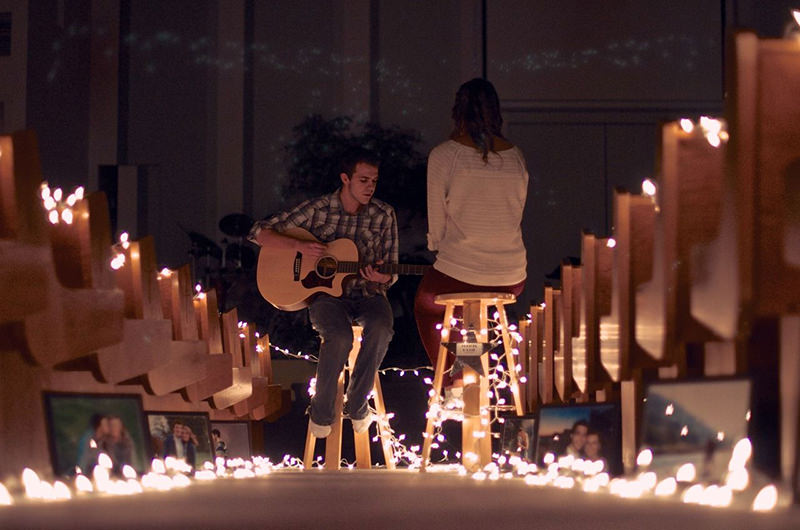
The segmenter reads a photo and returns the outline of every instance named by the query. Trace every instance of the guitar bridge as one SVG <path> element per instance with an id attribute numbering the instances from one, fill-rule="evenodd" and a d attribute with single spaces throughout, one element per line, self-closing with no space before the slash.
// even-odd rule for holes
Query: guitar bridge
<path id="1" fill-rule="evenodd" d="M 293 267 L 293 275 L 294 281 L 299 281 L 300 277 L 301 266 L 302 260 L 302 256 L 301 252 L 297 252 L 294 260 Z"/>

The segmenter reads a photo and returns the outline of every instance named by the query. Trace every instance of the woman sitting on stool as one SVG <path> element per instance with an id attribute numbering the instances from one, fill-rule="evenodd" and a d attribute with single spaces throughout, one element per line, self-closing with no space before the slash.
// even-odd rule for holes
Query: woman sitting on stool
<path id="1" fill-rule="evenodd" d="M 434 302 L 435 295 L 458 292 L 506 292 L 519 296 L 524 286 L 526 275 L 526 250 L 522 239 L 521 222 L 527 194 L 528 176 L 525 161 L 520 149 L 507 140 L 501 132 L 502 124 L 498 95 L 490 82 L 477 78 L 463 84 L 458 90 L 452 112 L 454 129 L 450 139 L 432 149 L 428 159 L 427 177 L 428 249 L 436 253 L 435 262 L 422 279 L 415 297 L 415 315 L 421 339 L 431 361 L 436 364 L 442 337 L 436 325 L 441 323 L 445 309 Z M 463 391 L 463 382 L 446 374 L 444 382 L 446 401 L 444 406 L 455 409 Z M 451 368 L 454 358 L 449 358 L 447 368 Z"/>

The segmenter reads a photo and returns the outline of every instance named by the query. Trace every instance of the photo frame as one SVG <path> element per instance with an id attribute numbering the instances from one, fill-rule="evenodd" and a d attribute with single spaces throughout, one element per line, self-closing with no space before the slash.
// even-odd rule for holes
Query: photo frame
<path id="1" fill-rule="evenodd" d="M 149 468 L 151 449 L 149 431 L 143 410 L 141 397 L 137 394 L 108 394 L 53 392 L 43 392 L 43 398 L 47 421 L 48 439 L 54 473 L 59 476 L 73 476 L 79 471 L 90 476 L 100 453 L 107 453 L 112 459 L 112 474 L 120 476 L 125 465 L 129 465 L 139 474 L 145 473 Z"/>
<path id="2" fill-rule="evenodd" d="M 214 458 L 211 445 L 209 416 L 207 412 L 185 412 L 147 411 L 146 415 L 150 433 L 154 457 L 163 458 L 170 456 L 182 458 L 195 469 L 201 468 L 206 461 L 214 462 Z M 181 440 L 176 442 L 176 437 Z"/>
<path id="3" fill-rule="evenodd" d="M 533 414 L 528 415 L 515 416 L 504 416 L 503 418 L 500 453 L 506 457 L 517 456 L 527 462 L 532 463 L 535 461 L 536 451 L 536 430 L 537 416 Z"/>
<path id="4" fill-rule="evenodd" d="M 748 378 L 714 378 L 700 380 L 656 381 L 646 386 L 641 426 L 641 450 L 647 448 L 653 452 L 653 460 L 649 468 L 673 474 L 684 463 L 694 464 L 698 480 L 716 481 L 724 479 L 734 446 L 738 440 L 747 437 L 751 407 L 752 384 Z"/>
<path id="5" fill-rule="evenodd" d="M 226 458 L 238 458 L 249 459 L 252 455 L 252 451 L 250 425 L 250 421 L 224 421 L 211 421 L 212 437 L 212 443 L 214 440 L 214 430 L 219 431 L 220 435 L 219 441 L 213 444 L 214 448 L 215 456 L 222 456 Z"/>
<path id="6" fill-rule="evenodd" d="M 569 455 L 587 460 L 600 460 L 604 462 L 604 470 L 613 475 L 623 474 L 621 451 L 621 420 L 619 403 L 587 403 L 583 404 L 562 406 L 542 406 L 539 411 L 536 440 L 536 463 L 543 466 L 546 453 L 552 453 L 557 457 Z"/>

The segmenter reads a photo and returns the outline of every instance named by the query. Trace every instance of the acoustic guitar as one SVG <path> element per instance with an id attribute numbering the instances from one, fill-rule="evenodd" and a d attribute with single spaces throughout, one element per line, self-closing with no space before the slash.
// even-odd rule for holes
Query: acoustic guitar
<path id="1" fill-rule="evenodd" d="M 355 243 L 351 239 L 341 238 L 327 243 L 327 254 L 317 258 L 305 257 L 300 251 L 264 247 L 260 250 L 257 268 L 257 283 L 260 294 L 279 310 L 294 311 L 307 307 L 311 296 L 321 292 L 337 297 L 343 293 L 342 283 L 349 275 L 356 275 L 368 264 L 359 262 L 358 251 Z M 430 265 L 402 264 L 380 264 L 379 271 L 386 274 L 407 274 L 422 275 Z M 303 240 L 318 241 L 312 234 L 302 228 L 294 228 L 284 231 L 283 235 Z"/>

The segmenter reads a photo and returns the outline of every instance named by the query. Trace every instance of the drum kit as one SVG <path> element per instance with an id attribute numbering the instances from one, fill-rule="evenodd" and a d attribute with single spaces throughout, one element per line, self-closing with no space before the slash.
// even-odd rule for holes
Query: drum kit
<path id="1" fill-rule="evenodd" d="M 254 223 L 253 219 L 242 213 L 233 213 L 225 216 L 218 223 L 220 231 L 227 236 L 219 244 L 202 234 L 191 231 L 187 232 L 191 245 L 189 252 L 196 280 L 206 287 L 215 287 L 219 298 L 223 298 L 226 292 L 237 283 L 247 278 L 254 269 L 257 261 L 256 246 L 245 239 Z"/>

